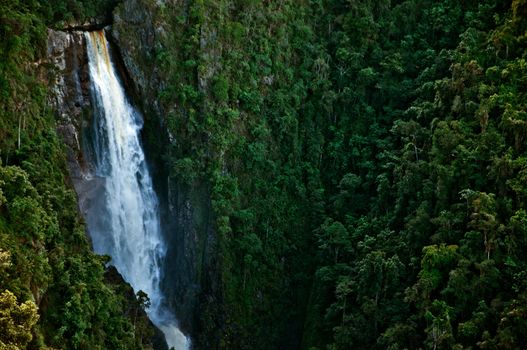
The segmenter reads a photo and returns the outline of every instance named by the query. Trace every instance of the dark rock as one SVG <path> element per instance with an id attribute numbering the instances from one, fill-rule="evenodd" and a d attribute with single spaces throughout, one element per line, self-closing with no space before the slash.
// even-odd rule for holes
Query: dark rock
<path id="1" fill-rule="evenodd" d="M 210 192 L 205 181 L 188 185 L 171 176 L 165 159 L 160 155 L 169 147 L 181 147 L 169 133 L 164 116 L 175 110 L 165 110 L 158 100 L 158 93 L 167 84 L 156 63 L 155 53 L 170 43 L 166 34 L 168 32 L 158 2 L 143 0 L 126 0 L 116 8 L 111 33 L 118 47 L 142 104 L 145 118 L 145 131 L 144 143 L 147 155 L 159 155 L 150 158 L 154 182 L 160 201 L 162 223 L 168 245 L 167 257 L 164 266 L 164 279 L 162 287 L 170 305 L 174 310 L 183 331 L 196 337 L 204 328 L 200 323 L 205 310 L 215 309 L 221 302 L 220 272 L 217 257 L 218 251 L 214 220 L 211 207 Z M 212 48 L 217 34 L 212 28 L 205 33 L 199 43 L 204 47 Z M 199 81 L 199 88 L 205 89 L 217 66 L 210 64 L 211 69 Z M 185 2 L 173 2 L 170 6 L 185 6 Z M 215 52 L 211 49 L 207 58 L 213 61 Z"/>
<path id="2" fill-rule="evenodd" d="M 147 93 L 154 91 L 158 91 L 160 87 L 160 81 L 155 63 L 155 51 L 156 35 L 155 24 L 153 18 L 155 12 L 153 8 L 146 10 L 139 0 L 127 0 L 117 7 L 114 13 L 114 22 L 111 33 L 114 41 L 118 47 L 127 70 L 133 82 L 136 91 L 143 91 Z M 148 102 L 157 106 L 155 99 Z"/>
<path id="3" fill-rule="evenodd" d="M 75 22 L 66 24 L 62 29 L 62 31 L 70 32 L 79 31 L 92 31 L 101 30 L 106 27 L 112 24 L 111 18 L 106 18 L 96 18 L 90 19 L 82 23 L 77 23 Z"/>

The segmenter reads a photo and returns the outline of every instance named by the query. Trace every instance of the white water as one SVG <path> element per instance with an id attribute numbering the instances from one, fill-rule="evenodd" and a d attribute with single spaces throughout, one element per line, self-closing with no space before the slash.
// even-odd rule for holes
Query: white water
<path id="1" fill-rule="evenodd" d="M 103 184 L 104 198 L 87 219 L 95 251 L 112 257 L 111 263 L 116 267 L 126 281 L 130 283 L 136 292 L 141 290 L 148 294 L 152 305 L 146 310 L 150 318 L 164 333 L 169 346 L 179 350 L 189 349 L 190 342 L 177 327 L 177 322 L 173 314 L 165 307 L 162 292 L 160 288 L 160 265 L 166 254 L 166 247 L 161 231 L 158 213 L 158 201 L 152 185 L 152 181 L 145 160 L 139 134 L 143 124 L 142 117 L 129 103 L 111 60 L 108 45 L 103 31 L 86 33 L 87 48 L 92 91 L 95 112 L 94 121 L 94 150 L 96 175 L 104 180 Z"/>

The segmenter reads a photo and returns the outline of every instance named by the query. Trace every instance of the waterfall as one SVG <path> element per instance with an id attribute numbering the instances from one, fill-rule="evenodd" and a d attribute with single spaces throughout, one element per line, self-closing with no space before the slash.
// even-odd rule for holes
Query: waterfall
<path id="1" fill-rule="evenodd" d="M 161 229 L 158 211 L 158 200 L 154 191 L 140 140 L 140 133 L 143 123 L 142 117 L 128 100 L 111 59 L 107 41 L 103 31 L 85 32 L 91 83 L 91 90 L 94 107 L 93 129 L 93 154 L 95 166 L 95 175 L 100 181 L 100 195 L 87 213 L 88 230 L 96 253 L 112 256 L 111 264 L 115 266 L 126 281 L 130 283 L 136 292 L 141 290 L 148 294 L 151 304 L 146 311 L 153 323 L 161 329 L 165 335 L 168 345 L 178 350 L 184 350 L 190 348 L 190 342 L 178 328 L 176 318 L 166 306 L 160 286 L 161 274 L 160 266 L 166 254 L 166 248 Z"/>

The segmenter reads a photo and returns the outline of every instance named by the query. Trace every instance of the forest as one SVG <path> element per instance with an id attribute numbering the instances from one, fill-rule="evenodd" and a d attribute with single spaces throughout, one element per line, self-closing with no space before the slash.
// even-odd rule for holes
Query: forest
<path id="1" fill-rule="evenodd" d="M 162 110 L 166 131 L 176 141 L 156 146 L 169 175 L 190 188 L 205 187 L 210 198 L 216 238 L 220 298 L 204 298 L 192 333 L 193 349 L 303 349 L 308 350 L 397 349 L 527 349 L 527 54 L 527 0 L 194 0 L 184 1 L 124 0 L 0 0 L 0 349 L 151 349 L 152 330 L 144 316 L 145 300 L 130 298 L 131 288 L 108 277 L 107 258 L 93 254 L 68 176 L 65 153 L 48 100 L 50 71 L 46 61 L 47 28 L 57 29 L 98 16 L 106 16 L 134 2 L 160 27 L 151 61 L 161 83 L 152 94 Z M 145 130 L 145 143 L 161 140 Z"/>

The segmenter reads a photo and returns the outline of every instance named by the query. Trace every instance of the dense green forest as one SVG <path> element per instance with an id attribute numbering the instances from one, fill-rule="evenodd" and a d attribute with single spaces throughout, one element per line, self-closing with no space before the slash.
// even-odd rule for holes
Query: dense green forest
<path id="1" fill-rule="evenodd" d="M 192 343 L 198 349 L 527 349 L 527 148 L 527 0 L 481 0 L 191 0 L 186 2 L 137 0 L 164 30 L 157 38 L 154 59 L 144 64 L 155 65 L 163 83 L 156 92 L 168 130 L 175 141 L 160 148 L 172 178 L 209 189 L 216 225 L 222 298 L 203 307 Z M 54 130 L 53 114 L 46 105 L 46 67 L 38 64 L 45 56 L 46 28 L 107 13 L 117 4 L 105 1 L 0 1 L 0 331 L 0 349 L 32 347 L 129 349 L 141 346 L 143 328 L 134 326 L 121 287 L 104 282 L 104 258 L 91 254 L 72 191 L 67 184 L 63 147 Z"/>
<path id="2" fill-rule="evenodd" d="M 460 348 L 518 349 L 527 347 L 526 262 L 525 154 L 527 7 L 526 1 L 351 1 L 329 0 L 297 1 L 215 1 L 191 1 L 185 9 L 167 4 L 160 15 L 173 29 L 157 56 L 169 82 L 158 98 L 168 106 L 175 102 L 180 108 L 168 116 L 170 129 L 182 142 L 168 151 L 173 174 L 193 182 L 209 178 L 220 243 L 225 317 L 212 327 L 204 321 L 204 338 L 218 328 L 223 349 L 372 349 Z"/>

